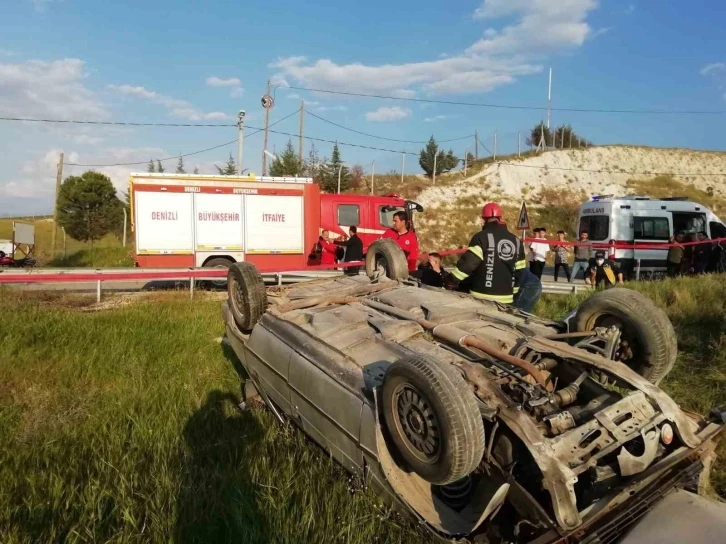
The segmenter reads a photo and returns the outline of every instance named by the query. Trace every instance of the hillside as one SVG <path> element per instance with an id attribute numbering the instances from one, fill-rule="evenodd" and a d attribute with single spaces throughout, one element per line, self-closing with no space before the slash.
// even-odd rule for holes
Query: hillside
<path id="1" fill-rule="evenodd" d="M 726 217 L 726 153 L 687 150 L 623 146 L 607 146 L 573 150 L 557 150 L 521 159 L 509 156 L 500 162 L 474 166 L 475 174 L 465 177 L 459 172 L 441 176 L 436 187 L 429 186 L 415 196 L 427 211 L 416 224 L 426 250 L 456 247 L 468 243 L 469 235 L 477 228 L 479 210 L 486 201 L 496 200 L 504 205 L 506 219 L 510 224 L 515 221 L 522 200 L 526 201 L 534 222 L 552 230 L 563 229 L 574 235 L 578 204 L 597 194 L 641 194 L 649 196 L 686 196 L 712 208 L 718 214 Z"/>

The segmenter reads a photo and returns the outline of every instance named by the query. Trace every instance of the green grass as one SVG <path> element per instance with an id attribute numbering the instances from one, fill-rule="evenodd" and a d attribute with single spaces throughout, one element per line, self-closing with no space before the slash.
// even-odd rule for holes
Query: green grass
<path id="1" fill-rule="evenodd" d="M 59 256 L 46 264 L 51 267 L 90 267 L 109 268 L 130 267 L 134 267 L 134 256 L 132 248 L 119 247 L 105 247 L 89 249 L 81 249 L 69 254 L 65 257 Z"/>
<path id="2" fill-rule="evenodd" d="M 6 311 L 0 330 L 0 501 L 0 534 L 4 543 L 77 541 L 151 542 L 423 542 L 428 538 L 387 510 L 371 492 L 349 491 L 348 475 L 296 430 L 280 425 L 264 408 L 241 414 L 234 406 L 239 400 L 239 380 L 232 366 L 233 355 L 216 340 L 223 334 L 218 302 L 206 301 L 191 303 L 171 295 L 103 312 L 83 312 L 89 300 L 6 291 L 1 293 Z"/>
<path id="3" fill-rule="evenodd" d="M 711 275 L 698 278 L 687 278 L 656 281 L 631 282 L 626 285 L 648 296 L 667 313 L 677 333 L 679 348 L 679 355 L 673 370 L 660 385 L 685 409 L 706 415 L 713 407 L 726 407 L 726 277 L 722 275 Z M 548 317 L 559 317 L 572 309 L 587 297 L 587 293 L 569 296 L 543 295 L 535 310 L 537 314 Z M 726 497 L 726 441 L 721 441 L 717 452 L 719 457 L 712 473 L 712 483 L 720 496 Z"/>
<path id="4" fill-rule="evenodd" d="M 0 239 L 12 239 L 12 229 L 13 221 L 21 221 L 35 224 L 35 256 L 41 266 L 47 265 L 60 266 L 133 266 L 133 260 L 128 264 L 118 265 L 106 264 L 104 252 L 100 251 L 92 260 L 89 254 L 91 247 L 90 242 L 83 242 L 75 240 L 67 236 L 65 249 L 66 259 L 75 260 L 89 264 L 67 265 L 59 265 L 57 259 L 63 259 L 64 248 L 63 243 L 63 234 L 60 228 L 57 232 L 56 255 L 52 251 L 52 240 L 53 224 L 52 217 L 39 217 L 34 220 L 30 218 L 22 219 L 0 219 Z M 103 238 L 94 242 L 93 247 L 94 251 L 111 249 L 119 251 L 117 253 L 109 252 L 110 262 L 119 262 L 118 256 L 123 248 L 121 241 L 115 235 L 108 235 Z M 133 250 L 132 242 L 133 237 L 129 231 L 127 250 Z M 74 257 L 75 252 L 86 251 L 82 256 Z"/>

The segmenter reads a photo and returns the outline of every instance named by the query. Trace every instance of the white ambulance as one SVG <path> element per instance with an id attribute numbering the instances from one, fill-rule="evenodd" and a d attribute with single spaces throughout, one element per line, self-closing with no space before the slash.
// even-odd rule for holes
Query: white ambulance
<path id="1" fill-rule="evenodd" d="M 707 207 L 682 197 L 655 199 L 644 196 L 629 196 L 599 195 L 581 205 L 576 233 L 587 232 L 591 241 L 596 243 L 637 245 L 641 244 L 654 245 L 667 244 L 673 235 L 679 233 L 695 233 L 703 231 L 712 239 L 726 237 L 726 225 Z M 614 251 L 615 259 L 626 275 L 632 276 L 639 266 L 641 275 L 665 272 L 668 247 L 664 245 L 663 249 L 618 249 Z M 607 256 L 614 253 L 605 249 Z"/>

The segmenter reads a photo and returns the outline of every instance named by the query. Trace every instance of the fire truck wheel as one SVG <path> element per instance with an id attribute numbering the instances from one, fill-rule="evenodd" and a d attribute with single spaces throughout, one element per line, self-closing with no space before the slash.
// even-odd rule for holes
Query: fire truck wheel
<path id="1" fill-rule="evenodd" d="M 233 262 L 228 259 L 224 258 L 213 258 L 203 264 L 203 267 L 208 268 L 218 268 L 228 270 L 232 266 Z M 207 282 L 205 282 L 209 288 L 214 289 L 224 289 L 227 284 L 227 280 L 224 278 L 220 278 L 215 280 L 211 280 Z"/>
<path id="2" fill-rule="evenodd" d="M 385 274 L 389 279 L 396 280 L 402 280 L 407 278 L 409 274 L 407 261 L 404 252 L 394 240 L 385 238 L 377 240 L 370 245 L 366 254 L 366 273 L 369 278 L 373 278 L 379 273 Z"/>
<path id="3" fill-rule="evenodd" d="M 229 305 L 235 322 L 242 331 L 250 331 L 265 312 L 267 305 L 266 291 L 264 281 L 260 273 L 253 264 L 245 262 L 233 263 L 229 269 L 227 280 L 227 284 Z"/>

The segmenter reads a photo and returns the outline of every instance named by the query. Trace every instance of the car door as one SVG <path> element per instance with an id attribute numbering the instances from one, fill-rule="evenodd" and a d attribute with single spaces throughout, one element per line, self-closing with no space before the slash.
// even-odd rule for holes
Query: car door
<path id="1" fill-rule="evenodd" d="M 350 471 L 360 471 L 363 467 L 363 455 L 359 445 L 360 422 L 364 399 L 355 393 L 352 384 L 347 384 L 337 377 L 347 373 L 337 369 L 326 369 L 322 360 L 315 364 L 298 353 L 293 353 L 290 359 L 289 370 L 290 400 L 297 422 L 308 435 L 331 454 L 340 463 Z"/>
<path id="2" fill-rule="evenodd" d="M 665 211 L 646 210 L 633 212 L 633 222 L 634 242 L 636 247 L 634 251 L 634 267 L 640 266 L 640 271 L 657 271 L 665 268 L 668 250 L 668 243 L 672 233 L 672 219 L 669 213 Z M 639 244 L 650 246 L 647 248 L 638 248 Z M 652 246 L 663 245 L 663 250 Z"/>

